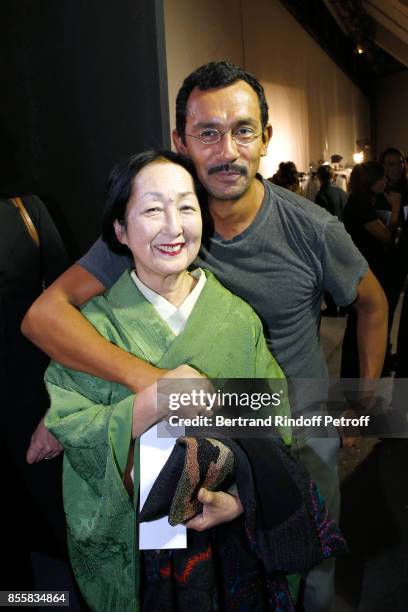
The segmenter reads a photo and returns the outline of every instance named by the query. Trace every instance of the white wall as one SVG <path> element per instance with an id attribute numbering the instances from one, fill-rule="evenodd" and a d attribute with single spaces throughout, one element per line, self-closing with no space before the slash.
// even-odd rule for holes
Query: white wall
<path id="1" fill-rule="evenodd" d="M 184 77 L 201 64 L 217 59 L 225 59 L 241 65 L 254 74 L 264 85 L 270 109 L 270 118 L 274 132 L 268 155 L 262 162 L 261 171 L 266 176 L 272 175 L 280 161 L 294 160 L 299 170 L 307 170 L 310 162 L 317 162 L 319 158 L 327 160 L 334 153 L 343 155 L 343 163 L 351 163 L 357 139 L 370 137 L 369 101 L 302 28 L 277 0 L 243 0 L 239 3 L 228 0 L 199 0 L 193 2 L 186 0 L 165 0 L 165 23 L 171 124 L 174 128 L 174 109 L 175 97 Z"/>
<path id="2" fill-rule="evenodd" d="M 167 67 L 169 95 L 170 122 L 172 130 L 175 126 L 175 101 L 177 93 L 184 79 L 195 69 L 208 62 L 218 60 L 225 59 L 242 66 L 244 62 L 242 42 L 241 13 L 239 3 L 235 0 L 164 0 Z"/>
<path id="3" fill-rule="evenodd" d="M 270 146 L 268 156 L 263 161 L 261 168 L 265 176 L 269 176 L 281 160 L 293 160 L 300 170 L 306 170 L 310 163 L 322 158 L 328 162 L 331 154 L 343 155 L 343 163 L 351 163 L 356 139 L 369 137 L 370 121 L 368 100 L 311 38 L 278 1 L 256 0 L 256 11 L 253 10 L 253 0 L 243 0 L 243 15 L 246 68 L 260 79 L 265 88 L 270 109 L 270 120 L 274 130 L 274 137 Z"/>
<path id="4" fill-rule="evenodd" d="M 377 82 L 376 93 L 377 117 L 376 115 L 377 133 L 377 151 L 379 155 L 388 146 L 393 146 L 402 150 L 406 156 L 408 153 L 408 69 L 404 71 L 380 80 Z"/>

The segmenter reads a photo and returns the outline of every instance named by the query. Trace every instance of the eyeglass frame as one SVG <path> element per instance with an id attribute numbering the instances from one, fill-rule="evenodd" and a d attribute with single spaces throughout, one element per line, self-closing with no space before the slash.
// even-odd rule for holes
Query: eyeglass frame
<path id="1" fill-rule="evenodd" d="M 209 129 L 219 134 L 218 140 L 214 142 L 206 142 L 199 136 L 191 134 L 185 133 L 185 136 L 188 136 L 203 143 L 204 144 L 209 146 L 219 144 L 223 138 L 226 134 L 231 133 L 231 137 L 237 145 L 243 146 L 247 146 L 251 145 L 254 141 L 262 135 L 262 133 L 254 134 L 250 141 L 246 142 L 241 142 L 237 140 L 232 130 L 228 130 L 224 132 L 222 132 L 216 128 L 206 128 L 202 131 L 205 131 L 205 129 Z M 236 129 L 242 129 L 242 125 L 241 128 Z M 251 129 L 253 128 L 248 128 Z"/>

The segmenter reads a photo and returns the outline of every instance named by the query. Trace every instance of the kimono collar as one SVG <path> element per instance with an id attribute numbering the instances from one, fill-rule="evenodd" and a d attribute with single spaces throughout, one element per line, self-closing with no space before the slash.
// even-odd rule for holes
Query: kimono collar
<path id="1" fill-rule="evenodd" d="M 148 287 L 139 279 L 135 271 L 132 271 L 131 276 L 132 279 L 143 296 L 152 304 L 159 315 L 167 324 L 176 336 L 183 331 L 190 315 L 206 282 L 206 277 L 202 269 L 198 268 L 190 273 L 198 281 L 191 293 L 186 297 L 180 307 L 177 307 L 165 298 Z"/>

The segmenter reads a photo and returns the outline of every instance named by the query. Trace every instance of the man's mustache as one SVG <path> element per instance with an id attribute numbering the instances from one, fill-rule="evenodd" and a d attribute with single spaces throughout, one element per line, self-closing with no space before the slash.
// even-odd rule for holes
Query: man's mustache
<path id="1" fill-rule="evenodd" d="M 245 166 L 241 166 L 237 164 L 226 163 L 221 165 L 213 166 L 208 169 L 208 175 L 214 174 L 218 172 L 232 172 L 241 174 L 243 176 L 247 176 L 247 169 Z"/>

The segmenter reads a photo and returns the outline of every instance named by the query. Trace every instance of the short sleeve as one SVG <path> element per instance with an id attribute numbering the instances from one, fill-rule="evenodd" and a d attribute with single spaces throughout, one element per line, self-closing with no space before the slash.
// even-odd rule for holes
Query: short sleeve
<path id="1" fill-rule="evenodd" d="M 108 289 L 117 281 L 125 270 L 134 265 L 130 257 L 118 255 L 112 252 L 100 237 L 85 255 L 76 262 L 93 276 Z"/>
<path id="2" fill-rule="evenodd" d="M 344 306 L 351 304 L 357 298 L 357 288 L 359 283 L 368 271 L 368 264 L 360 252 L 354 244 L 350 236 L 346 231 L 343 224 L 333 217 L 328 220 L 325 226 L 322 241 L 321 262 L 323 274 L 324 289 L 331 294 L 337 305 Z"/>

